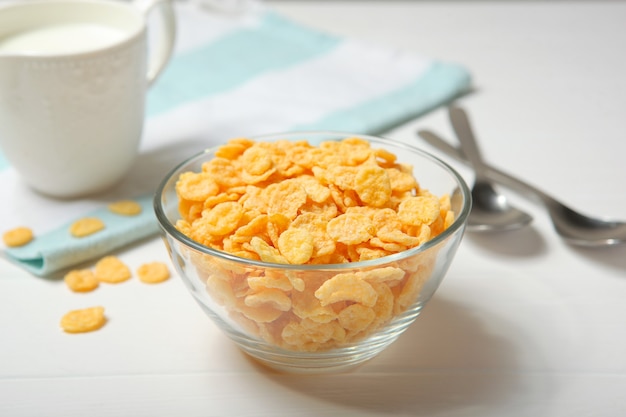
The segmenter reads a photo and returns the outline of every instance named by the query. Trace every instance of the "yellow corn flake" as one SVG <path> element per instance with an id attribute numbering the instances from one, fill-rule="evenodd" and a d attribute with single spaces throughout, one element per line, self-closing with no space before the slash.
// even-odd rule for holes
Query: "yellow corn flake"
<path id="1" fill-rule="evenodd" d="M 34 235 L 31 229 L 27 227 L 19 227 L 6 231 L 3 235 L 3 240 L 6 246 L 11 247 L 16 247 L 23 246 L 29 243 L 34 239 Z"/>
<path id="2" fill-rule="evenodd" d="M 101 219 L 94 217 L 86 217 L 76 220 L 70 227 L 70 234 L 75 237 L 80 238 L 85 237 L 100 231 L 104 229 L 105 225 Z"/>
<path id="3" fill-rule="evenodd" d="M 211 209 L 203 213 L 201 221 L 206 228 L 209 234 L 214 235 L 225 235 L 237 229 L 240 220 L 244 214 L 244 211 L 240 204 L 236 202 L 224 202 L 217 205 Z"/>
<path id="4" fill-rule="evenodd" d="M 377 158 L 378 158 L 382 160 L 384 164 L 394 164 L 397 159 L 396 155 L 384 149 L 376 149 L 374 152 Z"/>
<path id="5" fill-rule="evenodd" d="M 190 222 L 200 217 L 203 210 L 204 206 L 202 202 L 197 202 L 186 200 L 179 200 L 178 208 L 182 218 L 186 220 L 184 221 Z"/>
<path id="6" fill-rule="evenodd" d="M 311 257 L 318 257 L 332 254 L 336 248 L 335 241 L 327 234 L 327 221 L 323 215 L 318 215 L 314 213 L 308 212 L 302 214 L 292 222 L 291 227 L 302 230 L 306 230 L 312 239 L 313 248 Z"/>
<path id="7" fill-rule="evenodd" d="M 345 336 L 345 331 L 337 322 L 323 323 L 318 323 L 305 319 L 300 322 L 291 322 L 283 328 L 281 335 L 283 340 L 289 345 L 297 346 L 298 350 L 307 351 L 313 351 L 318 350 L 319 346 L 334 339 L 343 339 Z"/>
<path id="8" fill-rule="evenodd" d="M 212 178 L 210 174 L 203 172 L 197 173 L 187 172 L 182 174 L 176 186 L 176 190 L 180 198 L 183 199 L 195 201 L 203 201 L 211 196 L 215 196 L 220 190 L 218 185 Z"/>
<path id="9" fill-rule="evenodd" d="M 412 247 L 419 245 L 422 241 L 420 237 L 421 233 L 421 228 L 420 231 L 420 235 L 414 236 L 407 234 L 397 229 L 385 228 L 377 231 L 377 237 L 382 241 L 389 243 L 395 243 L 404 246 L 405 248 Z"/>
<path id="10" fill-rule="evenodd" d="M 449 228 L 452 224 L 454 222 L 455 218 L 454 212 L 450 211 L 448 211 L 445 213 L 444 224 L 444 229 L 445 229 Z"/>
<path id="11" fill-rule="evenodd" d="M 214 181 L 220 186 L 231 188 L 245 185 L 245 182 L 241 178 L 241 167 L 237 166 L 233 161 L 223 158 L 217 157 L 212 160 L 204 164 L 203 163 L 202 172 L 206 173 L 209 178 Z"/>
<path id="12" fill-rule="evenodd" d="M 395 308 L 399 311 L 403 311 L 416 301 L 420 293 L 423 286 L 429 277 L 433 269 L 425 264 L 420 264 L 419 268 L 414 272 L 408 275 L 407 279 L 396 299 Z"/>
<path id="13" fill-rule="evenodd" d="M 268 289 L 246 296 L 244 300 L 245 304 L 249 307 L 258 307 L 268 305 L 277 310 L 283 311 L 289 311 L 291 308 L 291 298 L 282 291 L 278 289 Z"/>
<path id="14" fill-rule="evenodd" d="M 109 204 L 108 208 L 111 212 L 119 215 L 128 216 L 134 216 L 139 215 L 142 211 L 142 206 L 137 202 L 133 200 L 121 200 Z"/>
<path id="15" fill-rule="evenodd" d="M 137 275 L 140 281 L 151 284 L 164 282 L 169 279 L 170 275 L 169 269 L 165 263 L 161 262 L 153 262 L 149 263 L 143 264 L 137 269 Z"/>
<path id="16" fill-rule="evenodd" d="M 372 308 L 375 314 L 375 318 L 371 324 L 368 330 L 373 331 L 377 329 L 392 318 L 395 301 L 394 294 L 390 287 L 384 283 L 375 283 L 372 285 L 378 295 L 376 303 Z"/>
<path id="17" fill-rule="evenodd" d="M 377 259 L 386 256 L 390 255 L 393 253 L 380 248 L 358 247 L 357 246 L 356 250 L 359 257 L 359 261 L 367 261 Z"/>
<path id="18" fill-rule="evenodd" d="M 237 306 L 238 311 L 242 314 L 247 318 L 257 323 L 270 323 L 278 319 L 284 312 L 269 305 L 262 305 L 258 306 L 250 307 L 242 303 Z"/>
<path id="19" fill-rule="evenodd" d="M 267 215 L 259 215 L 253 219 L 245 225 L 238 228 L 232 236 L 232 240 L 236 242 L 249 242 L 251 238 L 255 236 L 259 236 L 265 234 L 267 230 L 269 218 Z"/>
<path id="20" fill-rule="evenodd" d="M 227 144 L 220 147 L 216 150 L 215 155 L 218 157 L 232 160 L 236 159 L 243 154 L 246 149 L 253 145 L 254 142 L 248 139 L 244 138 L 234 138 L 229 140 Z"/>
<path id="21" fill-rule="evenodd" d="M 113 284 L 123 282 L 131 278 L 131 271 L 121 260 L 114 256 L 106 256 L 98 261 L 95 266 L 95 276 L 98 281 Z"/>
<path id="22" fill-rule="evenodd" d="M 354 188 L 362 202 L 372 207 L 382 207 L 389 201 L 391 194 L 391 184 L 386 170 L 374 164 L 369 164 L 360 167 L 354 179 Z"/>
<path id="23" fill-rule="evenodd" d="M 416 190 L 419 188 L 418 184 L 411 172 L 404 172 L 397 168 L 387 168 L 386 171 L 390 184 L 392 191 L 396 193 L 399 193 Z"/>
<path id="24" fill-rule="evenodd" d="M 318 203 L 322 203 L 326 201 L 330 196 L 330 192 L 328 188 L 321 184 L 314 176 L 308 175 L 302 175 L 297 177 L 296 181 L 300 183 L 307 195 L 313 202 Z"/>
<path id="25" fill-rule="evenodd" d="M 60 324 L 63 330 L 68 333 L 83 333 L 97 330 L 104 326 L 106 320 L 103 307 L 97 306 L 99 307 L 93 307 L 70 311 L 62 317 Z"/>
<path id="26" fill-rule="evenodd" d="M 254 145 L 246 150 L 245 151 L 242 156 L 243 170 L 251 175 L 261 175 L 273 169 L 274 165 L 271 154 L 269 150 L 259 145 Z"/>
<path id="27" fill-rule="evenodd" d="M 291 264 L 303 264 L 309 261 L 309 260 L 313 254 L 314 246 L 313 236 L 306 229 L 294 228 L 289 228 L 281 234 L 278 240 L 278 248 L 280 252 L 287 260 Z"/>
<path id="28" fill-rule="evenodd" d="M 284 272 L 292 285 L 295 291 L 299 292 L 304 291 L 305 287 L 305 283 L 303 279 L 299 277 L 294 275 L 295 273 L 288 271 Z"/>
<path id="29" fill-rule="evenodd" d="M 338 322 L 344 329 L 354 334 L 362 331 L 368 327 L 376 318 L 376 314 L 371 307 L 367 307 L 361 304 L 352 304 L 341 311 L 338 315 Z"/>
<path id="30" fill-rule="evenodd" d="M 274 247 L 278 247 L 278 240 L 280 235 L 288 228 L 291 221 L 290 219 L 283 215 L 278 213 L 275 213 L 268 216 L 267 231 L 269 237 Z"/>
<path id="31" fill-rule="evenodd" d="M 388 266 L 388 267 L 377 268 L 372 270 L 359 272 L 357 274 L 361 279 L 365 280 L 370 283 L 385 283 L 390 284 L 401 280 L 405 276 L 405 271 L 400 268 Z"/>
<path id="32" fill-rule="evenodd" d="M 299 211 L 300 213 L 299 217 L 293 220 L 295 223 L 298 219 L 300 217 L 308 213 L 316 214 L 323 218 L 326 222 L 331 219 L 337 216 L 340 213 L 337 206 L 332 200 L 328 199 L 321 203 L 316 203 L 312 201 L 308 201 L 302 206 L 301 206 Z M 329 194 L 331 193 L 329 190 Z"/>
<path id="33" fill-rule="evenodd" d="M 251 250 L 259 255 L 260 259 L 266 262 L 278 263 L 285 264 L 289 263 L 285 257 L 280 254 L 279 250 L 273 247 L 266 242 L 262 239 L 255 236 L 250 240 L 250 244 Z"/>
<path id="34" fill-rule="evenodd" d="M 398 216 L 401 220 L 403 222 L 409 225 L 418 226 L 422 224 L 431 225 L 440 215 L 440 210 L 439 199 L 432 195 L 422 195 L 409 198 L 401 202 L 398 209 Z"/>
<path id="35" fill-rule="evenodd" d="M 369 242 L 370 245 L 377 248 L 380 248 L 390 253 L 396 253 L 401 252 L 407 249 L 408 247 L 404 245 L 397 243 L 391 243 L 382 241 L 379 237 L 373 237 Z"/>
<path id="36" fill-rule="evenodd" d="M 249 276 L 247 279 L 247 283 L 251 290 L 256 292 L 260 291 L 264 289 L 279 289 L 285 292 L 292 290 L 293 286 L 291 282 L 285 275 L 277 274 L 272 274 L 268 272 L 266 275 L 258 276 Z"/>
<path id="37" fill-rule="evenodd" d="M 240 195 L 236 193 L 220 193 L 214 196 L 208 196 L 202 205 L 202 209 L 210 209 L 221 203 L 228 202 L 239 201 Z"/>
<path id="38" fill-rule="evenodd" d="M 326 323 L 336 319 L 337 315 L 333 309 L 329 306 L 322 306 L 319 299 L 312 292 L 306 291 L 292 293 L 292 299 L 293 313 L 302 319 L 309 319 L 318 323 Z"/>
<path id="39" fill-rule="evenodd" d="M 307 199 L 307 195 L 305 190 L 297 181 L 291 180 L 287 180 L 282 182 L 274 184 L 268 187 L 268 213 L 273 214 L 277 213 L 283 215 L 292 220 L 296 218 L 299 208 L 304 205 Z"/>
<path id="40" fill-rule="evenodd" d="M 82 269 L 78 270 L 73 270 L 67 273 L 64 277 L 64 281 L 68 288 L 75 292 L 88 292 L 96 289 L 99 285 L 99 280 L 95 276 L 93 272 L 89 269 Z"/>
<path id="41" fill-rule="evenodd" d="M 362 304 L 371 308 L 375 303 L 377 298 L 377 293 L 370 284 L 362 279 L 356 273 L 342 273 L 336 275 L 322 284 L 315 292 L 315 297 L 318 298 L 323 306 L 342 301 L 348 301 Z"/>
<path id="42" fill-rule="evenodd" d="M 328 222 L 327 229 L 329 236 L 338 242 L 350 245 L 358 244 L 366 241 L 372 238 L 375 232 L 372 221 L 366 216 L 358 213 L 346 213 L 336 217 Z"/>
<path id="43" fill-rule="evenodd" d="M 217 303 L 232 308 L 236 306 L 237 298 L 234 293 L 233 289 L 227 280 L 222 279 L 217 275 L 209 275 L 206 280 L 206 287 L 208 292 Z"/>

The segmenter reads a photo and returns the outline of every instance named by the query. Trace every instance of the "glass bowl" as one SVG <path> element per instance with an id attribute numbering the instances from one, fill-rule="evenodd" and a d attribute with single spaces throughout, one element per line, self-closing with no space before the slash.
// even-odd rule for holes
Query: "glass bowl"
<path id="1" fill-rule="evenodd" d="M 337 264 L 296 265 L 264 262 L 240 257 L 205 246 L 191 239 L 175 227 L 180 217 L 176 183 L 182 172 L 200 172 L 204 163 L 214 158 L 217 147 L 208 149 L 187 159 L 170 172 L 160 185 L 155 197 L 154 206 L 164 241 L 174 266 L 193 297 L 218 327 L 244 352 L 269 367 L 283 371 L 304 373 L 346 371 L 374 357 L 398 338 L 417 317 L 439 286 L 451 263 L 462 238 L 471 204 L 470 192 L 462 177 L 447 164 L 426 152 L 405 144 L 384 138 L 335 132 L 298 132 L 251 138 L 257 141 L 304 140 L 316 146 L 323 141 L 357 137 L 368 141 L 372 148 L 386 150 L 396 155 L 399 162 L 411 165 L 419 185 L 438 196 L 448 195 L 455 219 L 444 231 L 419 246 L 377 259 Z"/>

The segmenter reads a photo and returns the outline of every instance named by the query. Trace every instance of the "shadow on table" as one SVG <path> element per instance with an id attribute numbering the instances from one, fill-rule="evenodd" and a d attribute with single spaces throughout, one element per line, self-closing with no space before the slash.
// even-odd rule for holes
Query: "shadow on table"
<path id="1" fill-rule="evenodd" d="M 511 257 L 521 258 L 538 256 L 544 254 L 547 248 L 544 237 L 534 227 L 530 226 L 515 231 L 497 232 L 466 232 L 464 238 L 470 240 L 484 249 L 490 252 Z"/>
<path id="2" fill-rule="evenodd" d="M 486 233 L 476 232 L 466 232 L 464 238 L 476 245 L 489 252 L 513 258 L 527 258 L 545 255 L 548 249 L 545 239 L 539 231 L 533 227 L 528 227 L 515 231 Z M 572 245 L 562 240 L 563 245 L 567 247 L 578 256 L 586 258 L 595 263 L 604 265 L 619 271 L 626 271 L 626 244 L 598 247 L 584 247 Z"/>
<path id="3" fill-rule="evenodd" d="M 498 334 L 510 334 L 510 325 L 490 317 L 488 329 L 480 318 L 458 303 L 435 297 L 412 326 L 393 344 L 379 356 L 350 373 L 323 375 L 289 375 L 269 371 L 263 373 L 272 381 L 301 395 L 309 396 L 367 414 L 381 413 L 399 415 L 442 415 L 466 407 L 476 410 L 498 409 L 513 402 L 512 397 L 519 397 L 519 392 L 540 391 L 542 396 L 549 396 L 553 388 L 544 386 L 524 387 L 518 374 L 517 347 Z"/>
<path id="4" fill-rule="evenodd" d="M 626 244 L 617 245 L 608 247 L 588 248 L 582 247 L 578 247 L 570 245 L 571 250 L 577 255 L 585 258 L 595 263 L 607 266 L 614 269 L 620 273 L 619 278 L 623 278 L 626 276 L 622 273 L 626 270 Z"/>

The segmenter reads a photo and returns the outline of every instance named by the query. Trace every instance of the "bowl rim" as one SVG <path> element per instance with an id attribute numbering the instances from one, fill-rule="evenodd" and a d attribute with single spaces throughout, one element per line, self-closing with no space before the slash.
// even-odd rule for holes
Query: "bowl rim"
<path id="1" fill-rule="evenodd" d="M 181 168 L 216 150 L 221 144 L 209 147 L 184 160 L 171 169 L 160 183 L 154 195 L 153 202 L 153 207 L 157 220 L 162 231 L 179 242 L 197 251 L 222 259 L 257 267 L 277 269 L 320 270 L 354 269 L 374 267 L 399 261 L 427 251 L 445 241 L 460 229 L 465 227 L 472 205 L 472 199 L 469 187 L 461 175 L 451 166 L 441 159 L 427 151 L 412 145 L 388 137 L 329 130 L 305 130 L 303 131 L 292 131 L 250 136 L 248 138 L 255 141 L 286 139 L 293 136 L 302 136 L 303 141 L 307 135 L 325 135 L 340 138 L 356 137 L 364 139 L 372 143 L 387 144 L 395 146 L 417 154 L 442 168 L 456 180 L 458 189 L 464 201 L 461 211 L 450 226 L 438 235 L 424 243 L 413 248 L 376 259 L 364 261 L 334 264 L 285 264 L 260 261 L 240 257 L 226 252 L 213 249 L 198 242 L 188 237 L 177 229 L 167 216 L 162 205 L 164 190 L 170 182 L 176 181 L 181 172 Z"/>

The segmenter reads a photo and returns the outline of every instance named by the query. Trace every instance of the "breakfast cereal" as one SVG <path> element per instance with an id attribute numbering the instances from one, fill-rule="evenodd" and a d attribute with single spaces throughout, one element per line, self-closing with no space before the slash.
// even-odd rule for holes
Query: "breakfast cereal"
<path id="1" fill-rule="evenodd" d="M 92 291 L 99 286 L 99 281 L 96 277 L 94 273 L 89 269 L 81 269 L 79 270 L 72 270 L 64 276 L 64 281 L 68 288 L 75 292 L 87 292 Z"/>
<path id="2" fill-rule="evenodd" d="M 17 227 L 7 231 L 3 235 L 3 240 L 7 247 L 16 247 L 23 246 L 29 243 L 33 240 L 34 236 L 32 230 L 27 227 Z"/>
<path id="3" fill-rule="evenodd" d="M 244 258 L 276 264 L 302 265 L 345 264 L 376 259 L 411 249 L 433 238 L 452 224 L 454 216 L 448 196 L 438 197 L 423 188 L 413 176 L 411 166 L 398 162 L 396 155 L 385 150 L 372 148 L 364 139 L 352 137 L 313 146 L 305 141 L 256 142 L 249 139 L 237 138 L 216 150 L 214 158 L 203 165 L 201 172 L 186 172 L 179 177 L 176 187 L 181 217 L 175 227 L 190 238 L 210 248 Z M 436 251 L 430 251 L 378 267 L 306 269 L 294 270 L 276 267 L 246 267 L 230 261 L 194 252 L 188 253 L 199 274 L 205 279 L 207 293 L 228 312 L 229 318 L 267 342 L 289 350 L 313 351 L 345 346 L 376 331 L 415 302 L 434 267 Z"/>
<path id="4" fill-rule="evenodd" d="M 95 276 L 98 281 L 108 283 L 119 283 L 128 280 L 131 276 L 131 271 L 121 260 L 114 256 L 106 256 L 98 261 L 95 266 Z"/>
<path id="5" fill-rule="evenodd" d="M 137 202 L 133 200 L 121 200 L 109 204 L 108 208 L 111 212 L 119 215 L 130 216 L 134 216 L 139 215 L 142 211 L 142 206 Z"/>
<path id="6" fill-rule="evenodd" d="M 101 219 L 94 217 L 85 217 L 75 221 L 70 227 L 70 232 L 72 236 L 80 238 L 93 234 L 104 229 L 105 225 Z"/>
<path id="7" fill-rule="evenodd" d="M 100 329 L 107 321 L 105 316 L 103 307 L 99 306 L 70 311 L 63 316 L 60 323 L 62 329 L 68 333 L 82 333 L 94 331 Z"/>
<path id="8" fill-rule="evenodd" d="M 170 278 L 170 273 L 168 268 L 166 264 L 162 262 L 150 262 L 152 263 L 147 263 L 140 266 L 137 271 L 137 275 L 140 281 L 151 284 L 160 283 L 165 281 Z"/>

